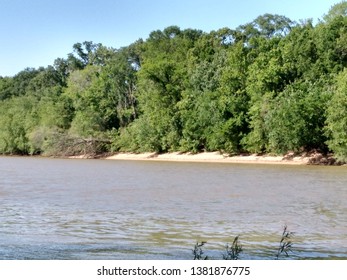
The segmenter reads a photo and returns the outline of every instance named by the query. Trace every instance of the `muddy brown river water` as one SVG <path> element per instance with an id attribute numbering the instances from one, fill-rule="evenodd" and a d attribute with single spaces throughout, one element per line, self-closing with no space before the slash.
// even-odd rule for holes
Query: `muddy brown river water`
<path id="1" fill-rule="evenodd" d="M 204 252 L 212 258 L 220 259 L 226 243 L 230 243 L 237 234 L 243 247 L 240 259 L 274 259 L 284 224 L 296 234 L 292 237 L 293 250 L 290 254 L 289 259 L 347 259 L 347 167 L 297 166 L 276 165 L 158 162 L 102 160 L 77 160 L 18 157 L 0 157 L 0 259 L 192 259 L 192 250 L 196 241 L 207 241 Z"/>

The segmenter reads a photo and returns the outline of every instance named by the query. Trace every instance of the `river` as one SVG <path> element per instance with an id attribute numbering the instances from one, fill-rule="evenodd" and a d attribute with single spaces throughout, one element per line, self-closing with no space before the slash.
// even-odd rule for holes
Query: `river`
<path id="1" fill-rule="evenodd" d="M 240 259 L 274 259 L 284 226 L 294 233 L 291 239 L 293 246 L 288 259 L 347 259 L 347 167 L 240 164 L 193 163 L 96 160 L 59 159 L 20 157 L 0 157 L 0 259 L 163 259 L 193 259 L 192 250 L 197 241 L 206 241 L 204 251 L 211 259 L 221 259 L 226 244 L 231 243 L 237 235 L 244 251 L 240 254 Z"/>

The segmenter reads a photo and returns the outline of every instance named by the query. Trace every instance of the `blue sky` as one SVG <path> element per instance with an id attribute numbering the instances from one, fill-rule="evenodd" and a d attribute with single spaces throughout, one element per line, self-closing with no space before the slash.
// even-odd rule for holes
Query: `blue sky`
<path id="1" fill-rule="evenodd" d="M 12 76 L 27 67 L 47 66 L 53 64 L 54 60 L 59 57 L 65 58 L 72 50 L 72 45 L 77 42 L 90 41 L 117 48 L 128 45 L 140 38 L 146 39 L 151 31 L 164 28 L 171 25 L 177 25 L 181 28 L 196 28 L 207 32 L 224 27 L 235 28 L 240 25 L 251 21 L 261 14 L 268 13 L 283 15 L 295 20 L 312 18 L 316 21 L 329 11 L 330 7 L 335 4 L 341 2 L 340 0 L 202 0 L 172 0 L 168 1 L 150 0 L 50 0 L 0 0 L 0 76 Z"/>

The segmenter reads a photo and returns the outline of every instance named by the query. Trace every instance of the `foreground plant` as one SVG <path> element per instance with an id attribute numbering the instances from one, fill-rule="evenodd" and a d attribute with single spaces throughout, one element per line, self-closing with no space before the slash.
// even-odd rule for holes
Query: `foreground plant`
<path id="1" fill-rule="evenodd" d="M 294 233 L 289 231 L 288 230 L 286 225 L 285 225 L 283 230 L 282 237 L 280 241 L 279 247 L 276 255 L 276 259 L 279 259 L 280 256 L 284 254 L 285 254 L 288 258 L 289 254 L 288 252 L 292 252 L 292 243 L 291 238 L 293 237 Z"/>
<path id="2" fill-rule="evenodd" d="M 292 246 L 293 244 L 291 240 L 294 235 L 294 233 L 288 230 L 287 224 L 286 226 L 285 224 L 282 234 L 278 249 L 277 250 L 276 257 L 277 261 L 282 255 L 289 256 L 289 252 L 292 252 Z M 226 244 L 225 251 L 222 255 L 223 260 L 238 260 L 240 254 L 243 250 L 242 246 L 239 241 L 239 236 L 236 236 L 233 241 L 231 245 Z M 203 252 L 203 247 L 207 242 L 204 241 L 200 242 L 196 242 L 193 251 L 194 260 L 207 260 L 210 258 Z"/>
<path id="3" fill-rule="evenodd" d="M 223 256 L 223 260 L 235 260 L 239 259 L 239 254 L 243 251 L 242 246 L 239 242 L 239 236 L 236 236 L 233 241 L 232 245 L 230 246 L 228 243 L 226 246 L 226 250 L 224 254 L 221 256 Z"/>
<path id="4" fill-rule="evenodd" d="M 200 242 L 200 243 L 198 242 L 196 243 L 193 250 L 194 260 L 208 260 L 208 256 L 204 255 L 203 248 L 202 250 L 203 246 L 207 243 L 204 241 Z"/>

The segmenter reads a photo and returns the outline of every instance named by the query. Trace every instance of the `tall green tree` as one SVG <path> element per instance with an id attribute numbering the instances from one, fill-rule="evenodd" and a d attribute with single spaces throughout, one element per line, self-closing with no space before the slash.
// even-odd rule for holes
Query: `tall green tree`
<path id="1" fill-rule="evenodd" d="M 150 150 L 160 152 L 178 149 L 182 131 L 179 111 L 177 107 L 178 102 L 182 99 L 182 93 L 186 86 L 188 78 L 187 71 L 187 54 L 189 49 L 193 47 L 195 38 L 200 34 L 191 30 L 182 31 L 176 26 L 170 26 L 162 31 L 158 30 L 151 33 L 147 41 L 143 44 L 142 49 L 141 66 L 138 72 L 137 95 L 137 99 L 139 103 L 139 117 L 131 126 L 128 131 L 124 131 L 123 136 L 131 141 L 127 135 L 137 135 L 132 142 L 139 149 L 146 147 Z"/>
<path id="2" fill-rule="evenodd" d="M 30 144 L 28 132 L 32 130 L 36 125 L 38 121 L 35 109 L 37 100 L 33 97 L 29 96 L 23 96 L 10 99 L 0 103 L 0 109 L 1 113 L 0 118 L 0 153 L 7 154 L 28 154 L 30 151 Z"/>
<path id="3" fill-rule="evenodd" d="M 338 17 L 346 17 L 347 15 L 347 2 L 345 1 L 341 1 L 341 2 L 336 4 L 331 7 L 327 14 L 325 14 L 323 18 L 325 22 L 329 23 Z"/>
<path id="4" fill-rule="evenodd" d="M 328 146 L 334 153 L 337 158 L 342 161 L 347 161 L 347 71 L 345 68 L 336 78 L 336 88 L 333 92 L 333 94 L 328 106 L 327 110 L 326 131 L 328 138 L 327 142 Z"/>
<path id="5" fill-rule="evenodd" d="M 326 118 L 325 114 L 328 102 L 331 97 L 329 90 L 329 83 L 323 80 L 313 84 L 309 82 L 297 82 L 289 86 L 275 98 L 271 102 L 270 108 L 265 120 L 265 124 L 268 132 L 268 139 L 267 152 L 284 153 L 290 151 L 298 152 L 307 150 L 318 149 L 323 152 L 328 151 L 325 142 L 327 139 L 324 134 L 324 130 Z"/>

